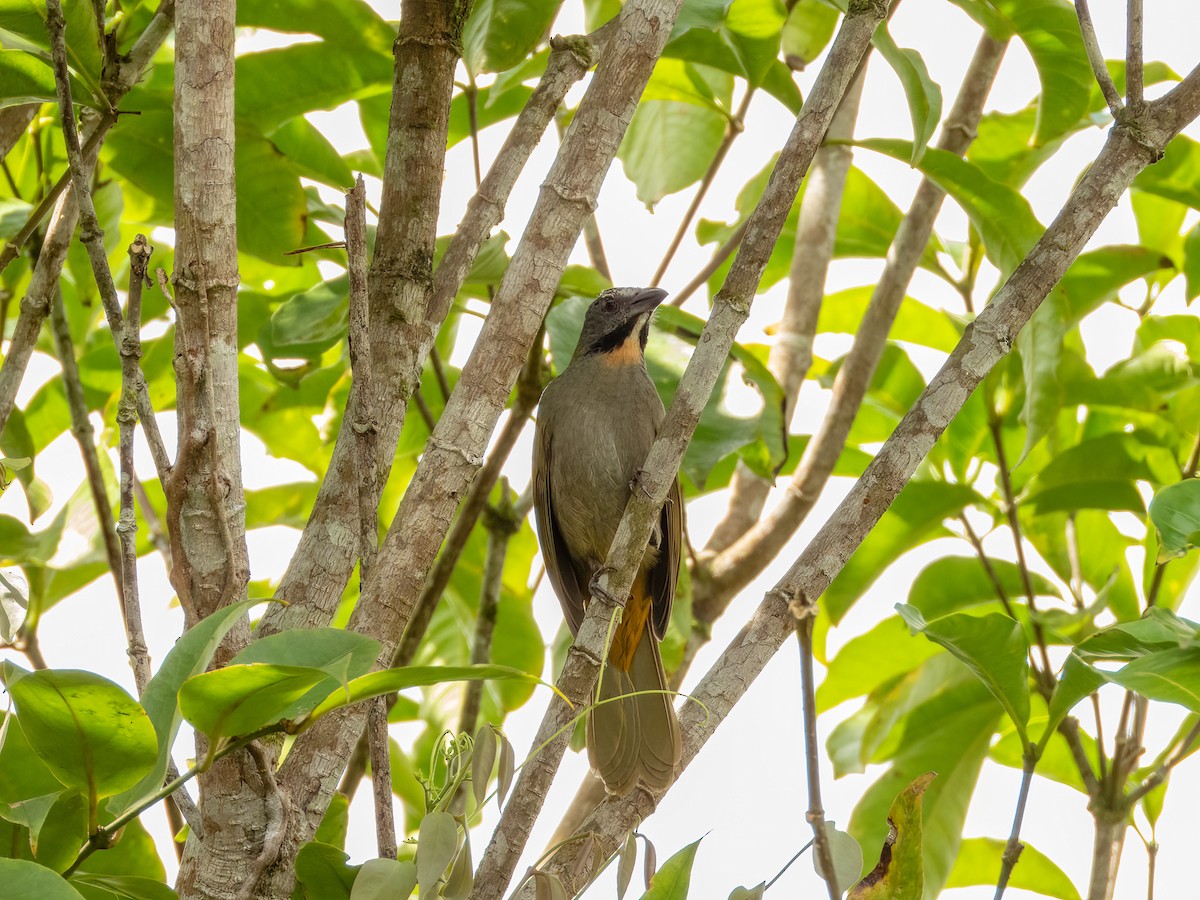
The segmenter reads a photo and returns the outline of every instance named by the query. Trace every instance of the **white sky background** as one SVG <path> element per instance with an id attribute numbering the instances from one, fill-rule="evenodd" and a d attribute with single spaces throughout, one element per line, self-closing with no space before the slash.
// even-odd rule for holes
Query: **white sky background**
<path id="1" fill-rule="evenodd" d="M 806 821 L 797 646 L 789 641 L 642 828 L 655 843 L 660 861 L 705 834 L 695 861 L 691 897 L 724 899 L 735 886 L 769 880 L 811 835 Z M 39 633 L 49 665 L 97 670 L 133 691 L 122 628 L 109 579 L 101 579 L 47 614 Z M 603 190 L 597 215 L 611 269 L 617 284 L 648 283 L 695 189 L 663 199 L 653 214 L 645 210 L 616 164 Z M 945 0 L 906 0 L 890 26 L 898 45 L 918 49 L 949 106 L 980 35 L 978 26 Z M 1064 868 L 1080 891 L 1086 891 L 1093 827 L 1084 795 L 1038 777 L 1034 784 L 1021 836 Z M 1200 796 L 1200 767 L 1189 761 L 1175 771 L 1159 828 L 1158 897 L 1195 896 L 1194 855 L 1200 828 L 1194 797 Z M 729 220 L 737 191 L 784 142 L 793 120 L 779 103 L 763 92 L 751 107 L 745 134 L 737 140 L 701 209 L 702 217 Z M 850 487 L 847 479 L 833 479 L 805 524 L 776 560 L 733 604 L 714 630 L 713 641 L 698 655 L 685 691 L 692 688 Z M 830 637 L 830 653 L 892 611 L 919 570 L 938 556 L 965 551 L 963 542 L 946 538 L 923 546 L 890 569 L 887 582 L 873 586 Z M 1164 61 L 1183 75 L 1196 63 L 1197 12 L 1190 0 L 1161 0 L 1145 4 L 1145 59 Z M 1078 175 L 1104 142 L 1101 129 L 1077 135 L 1033 176 L 1023 193 L 1044 225 L 1054 217 Z M 891 68 L 873 58 L 861 106 L 859 137 L 912 137 L 906 102 Z M 988 762 L 964 826 L 966 836 L 1007 837 L 1021 773 Z M 161 662 L 183 623 L 159 557 L 140 560 L 141 596 L 152 658 Z M 1100 371 L 1128 354 L 1137 320 L 1133 313 L 1109 303 L 1082 324 L 1090 361 Z M 1039 91 L 1036 73 L 1025 48 L 1015 40 L 1009 48 L 987 108 L 1010 111 L 1024 107 Z M 568 753 L 518 872 L 539 856 L 587 766 L 584 755 Z M 39 473 L 54 489 L 56 512 L 84 477 L 74 440 L 66 433 L 38 456 Z M 474 187 L 469 141 L 449 151 L 439 233 L 454 231 Z M 503 229 L 518 238 L 558 144 L 551 131 L 531 159 L 510 201 Z M 277 526 L 248 534 L 253 579 L 280 577 L 294 548 L 299 532 Z M 243 432 L 245 486 L 255 488 L 309 478 L 300 465 L 269 457 L 258 440 Z M 861 150 L 854 161 L 906 209 L 920 176 L 903 164 Z M 856 802 L 884 767 L 835 781 L 826 765 L 822 782 L 826 817 L 845 825 Z M 367 147 L 353 104 L 309 116 L 342 153 Z M 1124 2 L 1101 0 L 1091 4 L 1101 44 L 1108 58 L 1124 57 Z M 1135 832 L 1129 831 L 1117 889 L 1117 900 L 1146 896 L 1146 855 Z M 356 863 L 376 855 L 370 791 L 361 790 L 353 807 L 348 849 Z M 504 723 L 520 758 L 527 752 L 547 699 L 543 690 Z M 764 341 L 763 328 L 778 321 L 786 293 L 786 281 L 758 298 L 740 339 Z M 835 260 L 829 275 L 827 291 L 875 283 L 882 260 Z M 806 855 L 767 894 L 775 898 L 825 896 Z M 668 291 L 684 286 L 711 256 L 688 235 L 663 282 Z M 692 542 L 702 544 L 727 503 L 722 491 L 687 506 Z M 1137 230 L 1126 198 L 1100 228 L 1091 245 L 1137 242 Z M 803 387 L 794 428 L 811 432 L 824 412 L 828 395 L 810 380 Z M 1179 709 L 1155 703 L 1146 741 L 1152 755 L 1171 736 L 1183 714 Z M 960 300 L 942 281 L 918 270 L 910 294 L 960 312 Z M 562 614 L 545 581 L 535 600 L 535 613 L 545 635 L 554 635 Z M 26 403 L 40 384 L 59 373 L 53 360 L 36 354 L 17 403 Z M 527 430 L 505 470 L 515 487 L 528 482 L 531 429 Z M 966 234 L 966 217 L 948 200 L 937 223 L 942 238 L 961 240 Z M 142 817 L 156 835 L 170 876 L 176 868 L 160 806 Z M 583 30 L 581 3 L 567 0 L 553 31 L 572 34 Z M 287 44 L 296 37 L 258 31 L 238 41 L 245 51 Z M 1159 298 L 1156 313 L 1185 313 L 1180 278 Z M 849 348 L 850 336 L 824 335 L 817 338 L 816 354 L 833 359 Z M 503 124 L 481 133 L 482 162 L 486 171 L 506 132 Z M 478 330 L 477 320 L 464 316 L 454 362 L 461 365 Z M 906 347 L 928 379 L 941 363 L 940 355 L 926 348 Z M 477 862 L 498 817 L 493 807 L 472 836 Z M 25 518 L 25 501 L 16 487 L 0 498 L 0 512 Z M 819 720 L 822 745 L 834 725 L 858 706 L 852 701 Z M 1012 558 L 1011 539 L 1002 531 L 985 543 L 996 557 Z M 1200 618 L 1200 586 L 1194 585 L 1180 613 Z M 611 871 L 586 895 L 590 898 L 614 897 Z M 945 892 L 956 900 L 992 897 L 992 887 Z M 174 446 L 174 416 L 159 416 L 168 446 Z M 370 0 L 385 17 L 397 17 L 399 3 Z M 798 77 L 806 95 L 821 60 Z M 1116 721 L 1115 693 L 1106 697 L 1108 731 Z M 137 464 L 145 477 L 154 477 L 143 444 Z M 702 294 L 687 304 L 699 316 L 708 311 Z M 180 760 L 191 751 L 186 731 L 176 749 Z M 412 733 L 394 725 L 392 733 L 405 743 Z M 757 402 L 749 388 L 732 402 Z M 380 185 L 368 179 L 368 190 L 377 203 Z M 1135 572 L 1140 571 L 1140 550 L 1130 550 Z M 1035 895 L 1010 888 L 1013 900 Z M 579 85 L 569 99 L 576 104 L 585 86 Z M 874 860 L 879 848 L 864 848 L 865 857 Z M 572 261 L 587 262 L 581 245 Z M 992 286 L 983 275 L 980 296 Z M 77 552 L 67 536 L 63 551 Z"/>

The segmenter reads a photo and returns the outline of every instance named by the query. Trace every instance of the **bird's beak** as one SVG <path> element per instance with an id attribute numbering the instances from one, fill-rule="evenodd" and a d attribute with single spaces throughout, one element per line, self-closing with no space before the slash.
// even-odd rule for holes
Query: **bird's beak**
<path id="1" fill-rule="evenodd" d="M 668 295 L 668 292 L 660 288 L 645 288 L 634 296 L 628 307 L 630 314 L 640 314 L 654 310 Z"/>

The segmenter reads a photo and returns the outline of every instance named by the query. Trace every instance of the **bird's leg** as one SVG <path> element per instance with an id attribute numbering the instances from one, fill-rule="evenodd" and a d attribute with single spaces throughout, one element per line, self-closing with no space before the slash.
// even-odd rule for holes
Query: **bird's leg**
<path id="1" fill-rule="evenodd" d="M 639 491 L 648 499 L 652 499 L 652 495 L 650 491 L 643 482 L 643 477 L 646 473 L 646 470 L 639 468 L 629 482 L 628 487 L 631 493 L 635 491 Z"/>
<path id="2" fill-rule="evenodd" d="M 589 595 L 594 598 L 600 599 L 612 607 L 623 608 L 624 602 L 618 599 L 607 590 L 603 583 L 603 577 L 616 571 L 612 566 L 601 565 L 595 571 L 589 582 Z"/>

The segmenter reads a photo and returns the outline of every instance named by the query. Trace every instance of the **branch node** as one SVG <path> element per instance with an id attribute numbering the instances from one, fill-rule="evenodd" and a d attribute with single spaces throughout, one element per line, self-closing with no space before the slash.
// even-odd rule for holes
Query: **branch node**
<path id="1" fill-rule="evenodd" d="M 428 444 L 430 449 L 461 458 L 466 464 L 474 468 L 478 468 L 483 465 L 483 457 L 472 453 L 460 446 L 439 440 L 435 437 L 430 437 Z"/>

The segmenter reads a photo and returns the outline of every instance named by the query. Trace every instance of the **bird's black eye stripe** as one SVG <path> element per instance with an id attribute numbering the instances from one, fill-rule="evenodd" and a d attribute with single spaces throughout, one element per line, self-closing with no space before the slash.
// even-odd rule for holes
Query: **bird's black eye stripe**
<path id="1" fill-rule="evenodd" d="M 603 353 L 613 351 L 622 345 L 630 335 L 636 322 L 636 318 L 623 323 L 612 331 L 602 336 L 590 345 L 589 351 Z"/>

